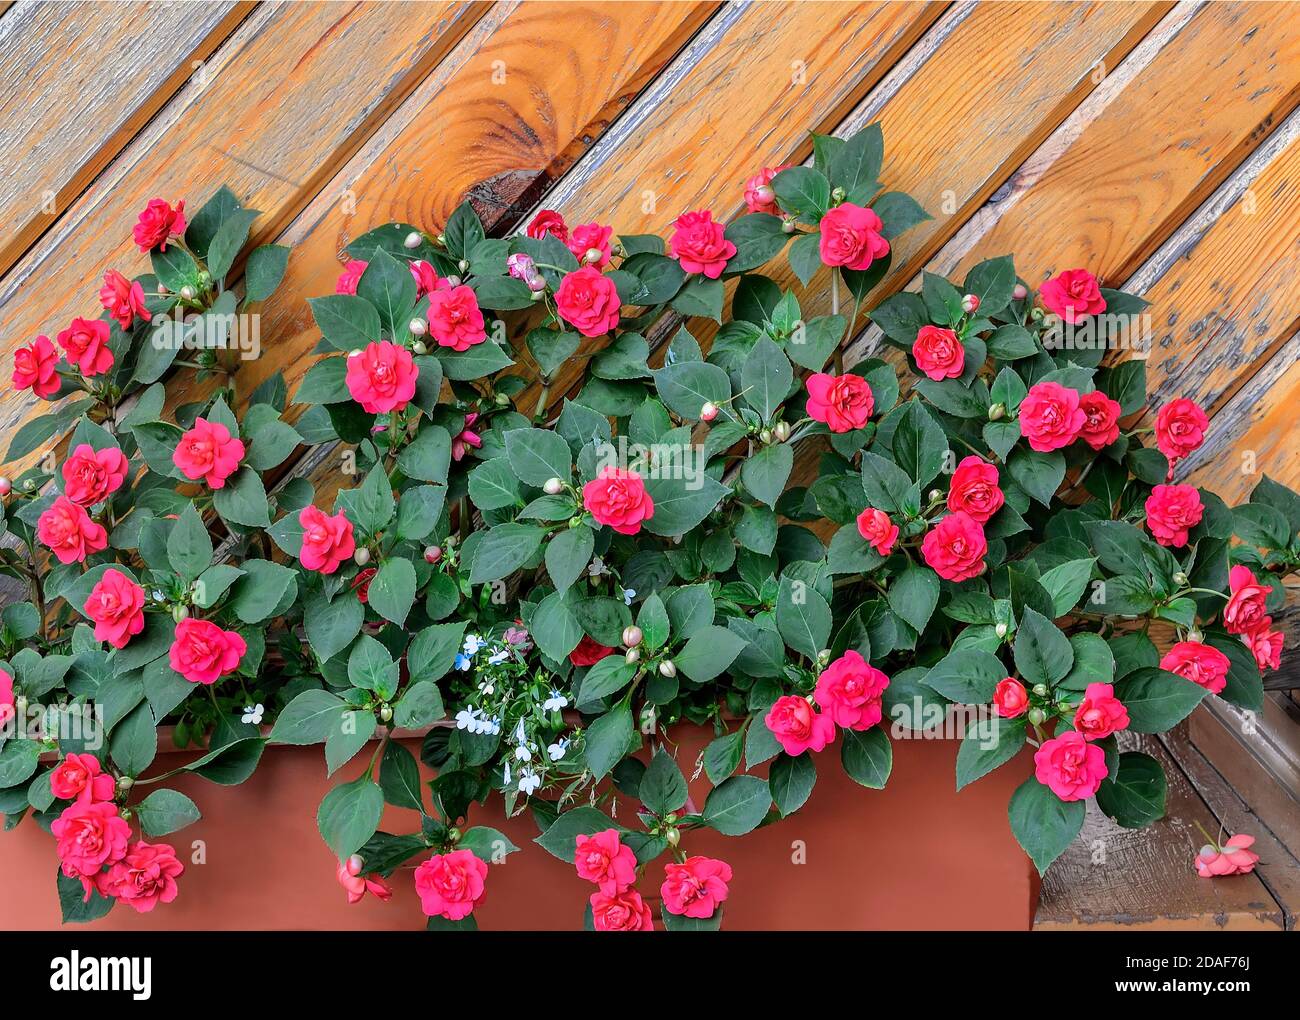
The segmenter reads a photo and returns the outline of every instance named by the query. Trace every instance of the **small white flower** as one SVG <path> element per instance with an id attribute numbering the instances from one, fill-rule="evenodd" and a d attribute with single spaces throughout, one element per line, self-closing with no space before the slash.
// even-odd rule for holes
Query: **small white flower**
<path id="1" fill-rule="evenodd" d="M 464 637 L 463 650 L 464 654 L 471 657 L 477 654 L 482 648 L 487 643 L 485 639 L 476 634 L 469 634 Z"/>
<path id="2" fill-rule="evenodd" d="M 532 761 L 532 752 L 528 746 L 524 744 L 520 744 L 516 748 L 514 755 L 517 760 L 524 761 Z"/>
<path id="3" fill-rule="evenodd" d="M 506 661 L 509 657 L 509 651 L 504 648 L 500 648 L 489 657 L 488 661 L 490 665 L 496 665 Z"/>
<path id="4" fill-rule="evenodd" d="M 500 721 L 499 717 L 493 717 L 493 718 L 486 720 L 486 728 L 483 732 L 495 735 L 500 734 Z"/>
<path id="5" fill-rule="evenodd" d="M 508 786 L 512 781 L 511 767 L 509 761 L 506 761 L 504 765 L 503 776 L 503 783 Z"/>
<path id="6" fill-rule="evenodd" d="M 551 688 L 548 698 L 544 701 L 542 706 L 544 711 L 552 711 L 561 709 L 567 706 L 569 703 L 568 697 L 562 694 L 555 688 Z"/>
<path id="7" fill-rule="evenodd" d="M 527 736 L 523 718 L 517 724 L 514 735 L 514 741 L 519 744 L 525 744 L 527 741 Z"/>
<path id="8" fill-rule="evenodd" d="M 264 710 L 263 704 L 259 703 L 255 705 L 246 706 L 241 721 L 246 724 L 260 725 L 262 721 Z"/>
<path id="9" fill-rule="evenodd" d="M 568 738 L 564 738 L 552 744 L 547 749 L 548 755 L 551 761 L 559 761 L 567 751 L 570 742 Z"/>
<path id="10" fill-rule="evenodd" d="M 603 574 L 608 572 L 606 567 L 601 557 L 597 556 L 592 559 L 587 571 L 591 577 L 598 577 Z"/>
<path id="11" fill-rule="evenodd" d="M 472 661 L 469 656 L 462 654 L 457 654 L 455 661 L 455 667 L 460 671 L 468 671 L 472 665 Z"/>
<path id="12" fill-rule="evenodd" d="M 630 606 L 636 595 L 635 590 L 629 589 L 623 589 L 623 598 L 625 605 Z"/>
<path id="13" fill-rule="evenodd" d="M 493 680 L 486 679 L 481 681 L 478 686 L 481 693 L 489 696 L 494 693 L 495 688 Z"/>
<path id="14" fill-rule="evenodd" d="M 518 784 L 518 791 L 526 796 L 530 795 L 540 787 L 542 780 L 541 776 L 530 769 L 525 769 L 522 774 Z"/>

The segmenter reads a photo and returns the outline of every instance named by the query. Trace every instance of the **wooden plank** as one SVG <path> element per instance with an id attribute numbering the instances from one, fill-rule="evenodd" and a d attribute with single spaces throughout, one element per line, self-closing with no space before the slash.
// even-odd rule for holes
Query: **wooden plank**
<path id="1" fill-rule="evenodd" d="M 664 222 L 713 189 L 735 186 L 715 180 L 726 166 L 747 165 L 766 151 L 756 134 L 797 150 L 809 127 L 824 129 L 833 124 L 938 15 L 938 6 L 915 4 L 853 6 L 828 4 L 770 5 L 728 5 L 628 111 L 544 200 L 564 210 L 571 222 L 581 222 L 588 209 L 598 209 L 602 222 L 618 223 L 621 231 L 661 230 Z M 326 500 L 340 479 L 330 477 L 331 453 L 317 450 L 305 469 Z M 679 185 L 706 190 L 690 194 L 660 193 L 653 214 L 641 211 L 641 189 Z M 809 72 L 798 84 L 789 81 L 790 54 L 809 54 Z M 283 367 L 292 389 L 312 362 L 300 357 Z M 575 211 L 590 190 L 598 190 L 601 197 Z M 322 275 L 310 280 L 309 295 L 320 292 Z M 764 70 L 757 81 L 750 75 L 776 63 L 780 73 Z M 309 322 L 302 323 L 306 339 L 314 341 Z M 714 117 L 716 110 L 728 110 L 728 117 Z M 364 220 L 367 227 L 387 217 Z"/>
<path id="2" fill-rule="evenodd" d="M 960 279 L 973 264 L 991 256 L 1014 251 L 1021 275 L 1034 281 L 1066 267 L 1085 264 L 1106 282 L 1121 284 L 1165 241 L 1189 212 L 1203 202 L 1300 102 L 1300 24 L 1279 6 L 1224 3 L 1204 6 L 1180 3 L 1131 54 L 930 262 L 928 269 Z M 868 328 L 848 349 L 846 364 L 875 353 L 901 367 L 906 363 L 896 351 L 880 349 L 878 332 Z M 806 460 L 795 470 L 802 481 L 811 477 Z M 1224 40 L 1232 40 L 1232 60 L 1226 59 Z"/>
<path id="3" fill-rule="evenodd" d="M 7 72 L 0 86 L 0 138 L 6 139 L 7 173 L 0 178 L 0 274 L 4 273 L 43 231 L 49 228 L 80 193 L 254 7 L 252 2 L 91 4 L 71 2 L 43 3 L 23 0 L 0 19 L 0 64 Z"/>
<path id="4" fill-rule="evenodd" d="M 488 8 L 482 3 L 450 2 L 406 5 L 266 4 L 254 11 L 208 62 L 206 75 L 189 83 L 0 283 L 0 362 L 8 364 L 15 349 L 40 331 L 52 334 L 76 315 L 98 310 L 96 296 L 103 272 L 114 265 L 131 272 L 143 262 L 131 239 L 131 223 L 150 197 L 189 198 L 193 207 L 225 182 L 250 206 L 265 211 L 255 225 L 254 244 L 270 240 L 312 199 Z M 47 409 L 24 393 L 0 393 L 0 431 L 8 433 Z M 15 474 L 34 458 L 8 468 Z"/>
<path id="5" fill-rule="evenodd" d="M 1283 912 L 1257 874 L 1215 879 L 1201 879 L 1194 869 L 1194 856 L 1205 841 L 1195 823 L 1215 836 L 1219 823 L 1165 749 L 1152 737 L 1121 733 L 1121 745 L 1127 750 L 1139 748 L 1162 762 L 1168 778 L 1167 817 L 1138 831 L 1119 828 L 1090 801 L 1082 834 L 1049 869 L 1043 881 L 1042 896 L 1033 929 L 1043 931 L 1079 929 L 1283 930 Z"/>
<path id="6" fill-rule="evenodd" d="M 1198 793 L 1229 833 L 1245 832 L 1256 837 L 1254 848 L 1261 858 L 1255 870 L 1262 882 L 1282 909 L 1285 928 L 1294 931 L 1300 916 L 1300 861 L 1287 848 L 1271 830 L 1281 820 L 1294 827 L 1296 819 L 1293 815 L 1283 819 L 1269 813 L 1267 823 L 1261 818 L 1256 805 L 1243 799 L 1236 784 L 1221 774 L 1190 739 L 1189 727 L 1180 727 L 1160 739 L 1181 767 Z M 1201 714 L 1199 708 L 1192 721 Z"/>
<path id="7" fill-rule="evenodd" d="M 940 16 L 940 5 L 815 3 L 738 5 L 727 9 L 690 63 L 683 61 L 670 89 L 649 97 L 545 198 L 546 206 L 560 210 L 571 224 L 600 220 L 622 233 L 665 232 L 682 211 L 709 207 L 720 220 L 743 207 L 743 181 L 761 166 L 802 161 L 812 153 L 808 131 L 830 132 Z M 550 389 L 552 407 L 579 382 L 580 361 L 559 371 Z M 531 406 L 532 390 L 519 406 Z"/>
<path id="8" fill-rule="evenodd" d="M 902 288 L 960 227 L 1051 134 L 1098 84 L 1105 70 L 1118 64 L 1171 8 L 1173 4 L 991 2 L 977 4 L 929 49 L 929 36 L 913 52 L 926 49 L 914 70 L 896 81 L 893 73 L 834 132 L 847 137 L 873 122 L 880 122 L 886 142 L 885 187 L 911 193 L 933 217 L 892 242 L 892 266 L 876 293 L 882 296 Z M 795 290 L 806 315 L 820 315 L 832 311 L 831 272 L 823 268 L 804 289 L 782 259 L 764 271 L 785 288 Z M 717 330 L 713 323 L 698 320 L 690 326 L 704 344 Z M 851 305 L 840 312 L 852 315 Z"/>

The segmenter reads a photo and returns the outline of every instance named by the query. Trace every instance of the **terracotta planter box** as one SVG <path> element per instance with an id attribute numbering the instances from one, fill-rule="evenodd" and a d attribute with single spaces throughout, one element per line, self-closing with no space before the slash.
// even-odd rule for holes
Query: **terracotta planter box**
<path id="1" fill-rule="evenodd" d="M 735 873 L 725 924 L 727 930 L 806 929 L 1027 929 L 1036 907 L 1038 881 L 1032 865 L 1010 834 L 1006 811 L 1009 795 L 1031 770 L 1027 754 L 958 794 L 954 790 L 955 740 L 894 740 L 894 772 L 885 791 L 863 790 L 842 773 L 835 748 L 828 749 L 812 798 L 794 817 L 736 839 L 707 831 L 685 834 L 686 851 L 727 859 Z M 90 927 L 104 929 L 420 929 L 425 925 L 408 866 L 393 874 L 394 897 L 386 904 L 369 897 L 350 907 L 335 877 L 336 863 L 316 832 L 315 809 L 330 786 L 320 748 L 269 747 L 252 779 L 237 787 L 221 787 L 189 775 L 175 782 L 203 811 L 203 820 L 167 838 L 187 864 L 178 900 L 141 916 L 120 906 Z M 579 930 L 591 886 L 531 840 L 538 834 L 529 814 L 502 822 L 498 802 L 471 819 L 501 829 L 522 849 L 490 872 L 487 897 L 477 914 L 482 929 Z M 49 929 L 61 926 L 54 878 L 57 865 L 52 837 L 29 819 L 12 832 L 0 833 L 0 873 L 25 877 L 10 884 L 0 902 L 0 928 Z M 712 733 L 687 725 L 676 730 L 678 760 L 687 776 Z M 382 827 L 391 832 L 418 828 L 414 812 L 389 807 Z M 657 912 L 662 860 L 651 865 L 639 887 Z M 620 796 L 617 818 L 631 822 L 634 802 Z M 709 786 L 703 777 L 691 786 L 696 804 L 702 803 Z M 158 763 L 172 768 L 181 752 L 165 752 Z M 359 768 L 365 751 L 343 770 L 349 779 Z M 404 740 L 418 757 L 419 739 Z M 206 863 L 187 863 L 200 850 Z"/>

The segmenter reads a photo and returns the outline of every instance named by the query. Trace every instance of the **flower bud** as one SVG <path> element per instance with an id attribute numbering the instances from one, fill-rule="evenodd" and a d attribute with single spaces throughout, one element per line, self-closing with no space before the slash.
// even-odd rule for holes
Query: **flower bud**
<path id="1" fill-rule="evenodd" d="M 758 204 L 765 205 L 773 203 L 776 197 L 774 190 L 770 185 L 763 185 L 755 189 L 754 196 Z"/>
<path id="2" fill-rule="evenodd" d="M 998 638 L 1005 638 L 1008 632 L 1008 627 L 1006 623 L 999 623 L 995 625 L 995 633 Z"/>
<path id="3" fill-rule="evenodd" d="M 779 421 L 773 428 L 773 435 L 777 442 L 783 443 L 788 440 L 791 434 L 791 427 L 787 421 Z"/>
<path id="4" fill-rule="evenodd" d="M 414 318 L 409 323 L 409 330 L 411 334 L 417 337 L 421 337 L 427 334 L 428 326 L 425 320 L 418 318 Z"/>
<path id="5" fill-rule="evenodd" d="M 999 420 L 1005 416 L 1007 409 L 1003 403 L 998 402 L 991 405 L 988 411 L 988 417 L 990 421 L 995 421 Z"/>
<path id="6" fill-rule="evenodd" d="M 560 477 L 552 477 L 546 481 L 543 487 L 545 493 L 549 495 L 557 495 L 563 492 L 565 483 Z"/>
<path id="7" fill-rule="evenodd" d="M 470 263 L 466 259 L 461 259 L 457 264 L 459 272 L 463 273 L 467 271 L 469 267 Z"/>
<path id="8" fill-rule="evenodd" d="M 353 854 L 346 860 L 346 869 L 348 874 L 355 877 L 361 873 L 364 866 L 364 860 L 357 854 Z"/>
<path id="9" fill-rule="evenodd" d="M 497 393 L 494 398 L 494 402 L 499 407 L 506 407 L 509 403 L 509 397 L 503 393 Z"/>
<path id="10" fill-rule="evenodd" d="M 603 256 L 603 250 L 593 247 L 586 250 L 583 260 L 586 264 L 595 264 L 600 262 Z"/>
<path id="11" fill-rule="evenodd" d="M 830 649 L 822 649 L 818 655 L 818 663 L 823 666 L 829 663 L 833 654 Z"/>
<path id="12" fill-rule="evenodd" d="M 355 563 L 359 566 L 364 566 L 370 562 L 371 556 L 369 549 L 363 546 L 356 548 L 353 558 Z"/>
<path id="13" fill-rule="evenodd" d="M 439 246 L 446 247 L 446 238 L 445 234 L 438 234 L 435 239 L 436 244 Z"/>
<path id="14" fill-rule="evenodd" d="M 453 843 L 459 842 L 463 834 L 458 828 L 453 827 L 448 830 L 447 835 L 448 840 Z"/>
<path id="15" fill-rule="evenodd" d="M 545 290 L 547 285 L 544 277 L 534 269 L 525 277 L 525 281 L 530 290 L 535 293 L 541 292 Z"/>
<path id="16" fill-rule="evenodd" d="M 1031 310 L 1030 316 L 1033 321 L 1040 322 L 1044 319 L 1044 313 L 1042 309 L 1036 307 Z"/>
<path id="17" fill-rule="evenodd" d="M 1194 626 L 1187 631 L 1187 639 L 1189 642 L 1202 643 L 1204 635 L 1197 627 Z"/>
<path id="18" fill-rule="evenodd" d="M 7 477 L 0 476 L 0 496 L 7 496 L 12 490 L 12 481 Z"/>
<path id="19" fill-rule="evenodd" d="M 796 223 L 794 219 L 788 217 L 783 220 L 782 227 L 784 233 L 791 234 L 795 232 L 796 228 Z"/>
<path id="20" fill-rule="evenodd" d="M 1180 587 L 1188 585 L 1188 577 L 1186 573 L 1182 571 L 1178 571 L 1173 576 L 1173 582 Z"/>
<path id="21" fill-rule="evenodd" d="M 677 674 L 677 669 L 673 660 L 665 660 L 659 663 L 658 671 L 660 675 L 666 678 L 674 678 Z"/>
<path id="22" fill-rule="evenodd" d="M 1028 290 L 1023 284 L 1017 283 L 1014 287 L 1012 293 L 1013 299 L 1018 301 L 1026 298 L 1028 294 Z"/>
<path id="23" fill-rule="evenodd" d="M 380 721 L 386 724 L 391 722 L 394 713 L 392 707 L 387 704 L 383 704 L 380 709 L 379 714 Z"/>
<path id="24" fill-rule="evenodd" d="M 980 300 L 978 296 L 973 294 L 965 294 L 961 301 L 961 307 L 963 311 L 969 314 L 974 312 L 980 307 Z"/>
<path id="25" fill-rule="evenodd" d="M 633 625 L 625 628 L 622 634 L 623 644 L 630 648 L 637 646 L 642 642 L 644 635 L 642 629 L 637 626 Z"/>
<path id="26" fill-rule="evenodd" d="M 702 407 L 700 411 L 700 419 L 705 422 L 711 422 L 716 418 L 719 412 L 717 405 L 711 402 L 706 402 Z"/>
<path id="27" fill-rule="evenodd" d="M 625 654 L 625 661 L 630 664 L 635 664 L 641 659 L 641 651 L 637 648 L 629 648 Z"/>
<path id="28" fill-rule="evenodd" d="M 944 494 L 942 490 L 936 488 L 929 491 L 929 499 L 931 503 L 938 503 L 944 499 Z"/>
<path id="29" fill-rule="evenodd" d="M 1049 692 L 1047 685 L 1042 683 L 1038 683 L 1033 686 L 1032 691 L 1033 694 L 1039 697 L 1046 697 Z"/>
<path id="30" fill-rule="evenodd" d="M 190 613 L 188 607 L 181 605 L 175 605 L 172 609 L 171 614 L 174 621 L 179 623 L 189 617 Z"/>
<path id="31" fill-rule="evenodd" d="M 196 292 L 193 286 L 186 285 L 181 288 L 180 295 L 184 300 L 192 300 L 196 297 Z"/>
<path id="32" fill-rule="evenodd" d="M 676 828 L 670 828 L 664 832 L 664 837 L 669 846 L 676 847 L 680 842 L 680 831 Z"/>
<path id="33" fill-rule="evenodd" d="M 1046 718 L 1045 713 L 1041 708 L 1031 708 L 1028 714 L 1028 720 L 1031 724 L 1036 726 L 1042 724 Z"/>
<path id="34" fill-rule="evenodd" d="M 405 238 L 403 243 L 405 248 L 410 249 L 414 249 L 419 247 L 423 239 L 419 231 L 411 231 Z"/>
<path id="35" fill-rule="evenodd" d="M 436 564 L 442 557 L 443 551 L 439 545 L 431 545 L 426 547 L 423 554 L 426 561 L 430 564 Z"/>
<path id="36" fill-rule="evenodd" d="M 536 303 L 542 301 L 545 296 L 544 290 L 533 290 L 530 296 L 531 302 Z"/>
<path id="37" fill-rule="evenodd" d="M 417 340 L 412 345 L 412 353 L 418 356 L 428 354 L 428 346 L 422 341 Z"/>
<path id="38" fill-rule="evenodd" d="M 844 201 L 846 197 L 846 192 L 844 188 L 840 187 L 835 187 L 831 193 L 831 200 L 835 203 L 840 203 Z"/>
<path id="39" fill-rule="evenodd" d="M 771 444 L 773 437 L 772 429 L 765 428 L 760 431 L 759 436 L 760 441 L 764 444 Z"/>
<path id="40" fill-rule="evenodd" d="M 122 776 L 117 779 L 117 790 L 123 794 L 134 786 L 134 780 L 128 776 Z"/>
<path id="41" fill-rule="evenodd" d="M 27 478 L 29 479 L 24 480 L 22 487 L 24 491 L 30 492 L 35 490 L 36 484 L 33 479 Z"/>

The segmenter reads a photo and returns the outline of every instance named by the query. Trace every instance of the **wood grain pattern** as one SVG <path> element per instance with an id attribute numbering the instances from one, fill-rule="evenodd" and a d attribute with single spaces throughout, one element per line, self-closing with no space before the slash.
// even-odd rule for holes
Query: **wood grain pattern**
<path id="1" fill-rule="evenodd" d="M 251 2 L 194 4 L 177 2 L 129 3 L 23 2 L 6 11 L 0 22 L 0 64 L 7 72 L 0 84 L 0 136 L 11 141 L 6 148 L 6 173 L 0 177 L 0 274 L 4 273 L 156 112 L 255 5 Z M 68 59 L 77 54 L 93 55 L 93 59 Z"/>
<path id="2" fill-rule="evenodd" d="M 926 267 L 959 280 L 976 261 L 1014 251 L 1021 275 L 1035 282 L 1063 268 L 1084 264 L 1107 283 L 1121 285 L 1236 168 L 1300 102 L 1300 26 L 1281 9 L 1265 5 L 1224 3 L 1204 6 L 1180 4 L 1010 179 L 954 236 Z M 879 334 L 868 328 L 849 346 L 846 364 L 875 353 L 901 367 L 906 363 L 895 351 L 879 351 Z M 1234 40 L 1232 51 L 1243 59 L 1225 60 L 1224 39 Z M 1188 100 L 1185 88 L 1195 81 L 1198 100 Z M 811 477 L 805 460 L 797 470 L 802 481 Z"/>
<path id="3" fill-rule="evenodd" d="M 98 314 L 97 291 L 103 271 L 114 266 L 132 274 L 148 263 L 131 242 L 131 224 L 151 196 L 189 197 L 192 209 L 224 183 L 263 215 L 254 226 L 253 244 L 271 240 L 299 212 L 484 12 L 486 4 L 457 2 L 399 5 L 344 4 L 268 4 L 258 8 L 212 57 L 202 78 L 191 81 L 0 283 L 0 361 L 8 364 L 15 348 L 41 331 L 52 335 L 75 315 Z M 0 394 L 0 430 L 8 432 L 47 408 L 24 393 Z"/>
<path id="4" fill-rule="evenodd" d="M 354 158 L 282 237 L 295 247 L 281 291 L 263 309 L 263 334 L 276 337 L 259 359 L 242 366 L 238 388 L 247 395 L 264 378 L 282 372 L 291 394 L 316 357 L 310 353 L 319 336 L 305 299 L 330 291 L 342 264 L 340 253 L 351 238 L 394 218 L 438 231 L 469 190 L 484 181 L 510 181 L 503 200 L 482 203 L 488 227 L 502 228 L 514 222 L 516 196 L 540 187 L 571 165 L 576 152 L 593 142 L 615 113 L 669 61 L 714 8 L 713 4 L 573 4 L 527 3 L 498 5 L 458 53 L 442 65 L 386 127 L 386 131 Z M 202 391 L 187 374 L 177 378 L 168 395 L 173 404 L 193 399 Z M 356 205 L 336 201 L 344 189 Z"/>
<path id="5" fill-rule="evenodd" d="M 1121 733 L 1121 746 L 1126 750 L 1140 749 L 1161 761 L 1168 778 L 1167 816 L 1145 830 L 1126 830 L 1117 826 L 1090 802 L 1082 833 L 1045 875 L 1034 930 L 1090 929 L 1283 930 L 1283 912 L 1256 874 L 1250 874 L 1224 879 L 1201 879 L 1194 870 L 1194 855 L 1206 841 L 1194 824 L 1198 822 L 1213 835 L 1219 824 L 1178 766 L 1155 738 Z"/>

